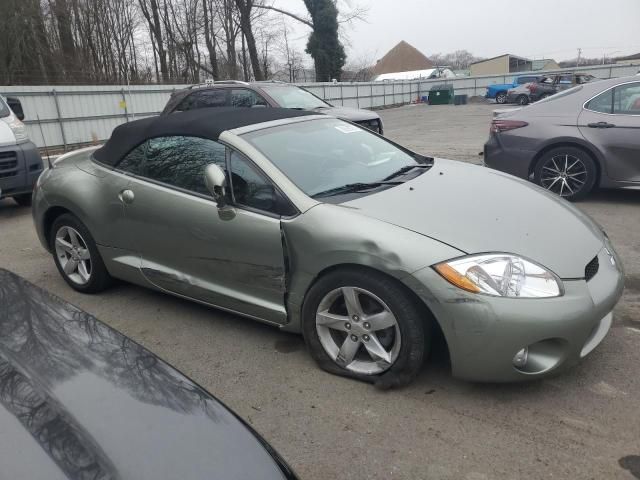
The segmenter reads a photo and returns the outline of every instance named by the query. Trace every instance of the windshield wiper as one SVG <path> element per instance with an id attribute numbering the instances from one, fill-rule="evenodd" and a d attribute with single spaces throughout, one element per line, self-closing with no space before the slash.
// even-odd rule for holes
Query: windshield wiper
<path id="1" fill-rule="evenodd" d="M 433 165 L 425 164 L 414 164 L 412 165 L 408 165 L 401 168 L 395 172 L 388 176 L 381 181 L 387 181 L 402 175 L 411 171 L 417 168 L 424 169 L 429 169 Z"/>
<path id="2" fill-rule="evenodd" d="M 358 192 L 363 190 L 367 190 L 378 187 L 383 186 L 394 186 L 402 184 L 404 182 L 394 181 L 396 182 L 382 181 L 377 182 L 363 183 L 354 183 L 334 188 L 314 194 L 312 197 L 313 198 L 325 197 L 354 192 Z"/>

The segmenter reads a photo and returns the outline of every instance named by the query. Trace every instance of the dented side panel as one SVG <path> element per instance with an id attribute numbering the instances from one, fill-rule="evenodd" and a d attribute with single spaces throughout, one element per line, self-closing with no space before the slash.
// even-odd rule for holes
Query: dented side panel
<path id="1" fill-rule="evenodd" d="M 338 205 L 320 204 L 295 219 L 283 221 L 282 225 L 286 240 L 288 260 L 290 264 L 290 273 L 287 303 L 289 318 L 287 330 L 300 331 L 300 311 L 307 291 L 319 274 L 326 269 L 341 265 L 358 265 L 370 267 L 392 276 L 400 280 L 420 268 L 461 255 L 460 251 L 422 235 L 359 214 L 358 210 Z"/>
<path id="2" fill-rule="evenodd" d="M 135 201 L 125 208 L 126 230 L 131 240 L 131 249 L 140 253 L 142 260 L 142 271 L 147 280 L 157 287 L 167 291 L 272 323 L 282 324 L 287 320 L 284 304 L 285 280 L 284 259 L 279 219 L 231 207 L 218 209 L 214 201 L 133 179 L 129 187 L 135 193 Z"/>

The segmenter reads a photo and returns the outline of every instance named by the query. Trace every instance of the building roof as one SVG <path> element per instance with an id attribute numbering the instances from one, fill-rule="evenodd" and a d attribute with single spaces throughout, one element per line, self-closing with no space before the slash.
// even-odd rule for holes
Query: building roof
<path id="1" fill-rule="evenodd" d="M 317 113 L 287 109 L 275 108 L 264 108 L 260 109 L 248 108 L 222 107 L 224 108 L 205 108 L 156 117 L 152 117 L 123 124 L 115 128 L 110 138 L 103 147 L 95 151 L 94 158 L 101 163 L 110 166 L 116 166 L 124 156 L 150 138 L 166 136 L 193 136 L 217 141 L 221 133 L 228 130 L 271 121 L 317 114 Z"/>
<path id="2" fill-rule="evenodd" d="M 640 60 L 640 53 L 636 53 L 638 54 L 635 54 L 623 57 L 618 57 L 615 59 L 616 61 L 625 60 Z"/>
<path id="3" fill-rule="evenodd" d="M 520 60 L 526 61 L 530 61 L 529 59 L 511 54 L 503 54 L 497 56 L 472 62 L 470 65 L 478 64 L 484 62 L 493 60 L 504 57 L 508 57 Z"/>
<path id="4" fill-rule="evenodd" d="M 393 48 L 381 59 L 377 63 L 372 72 L 376 75 L 399 72 L 416 71 L 434 68 L 434 64 L 421 52 L 406 42 L 402 41 Z"/>

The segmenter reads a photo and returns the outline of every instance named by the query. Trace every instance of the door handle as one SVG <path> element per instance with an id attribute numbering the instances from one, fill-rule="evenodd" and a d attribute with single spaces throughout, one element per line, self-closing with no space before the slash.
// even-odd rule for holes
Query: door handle
<path id="1" fill-rule="evenodd" d="M 135 195 L 133 191 L 128 189 L 124 189 L 126 190 L 121 191 L 118 197 L 121 202 L 125 204 L 132 204 L 135 199 Z"/>
<path id="2" fill-rule="evenodd" d="M 606 122 L 598 122 L 594 123 L 589 123 L 587 126 L 590 128 L 614 128 L 615 126 L 616 125 Z"/>

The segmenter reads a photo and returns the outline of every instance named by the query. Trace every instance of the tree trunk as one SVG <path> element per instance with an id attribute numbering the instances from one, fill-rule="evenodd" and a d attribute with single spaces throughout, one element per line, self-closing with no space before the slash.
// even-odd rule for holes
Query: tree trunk
<path id="1" fill-rule="evenodd" d="M 235 0 L 237 6 L 240 14 L 240 25 L 246 41 L 249 54 L 254 75 L 256 81 L 265 80 L 261 67 L 255 38 L 253 33 L 251 15 L 253 8 L 253 0 Z"/>
<path id="2" fill-rule="evenodd" d="M 208 0 L 203 0 L 204 31 L 206 47 L 209 54 L 209 63 L 210 61 L 212 75 L 214 80 L 218 80 L 219 76 L 216 47 L 216 39 L 212 32 L 211 23 L 212 17 L 209 12 L 211 6 Z"/>

